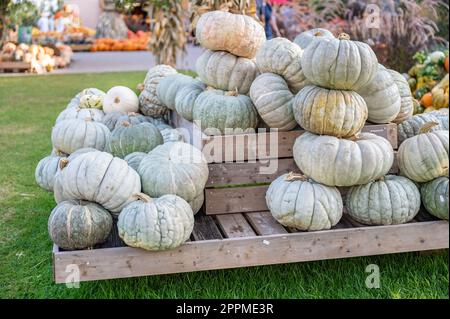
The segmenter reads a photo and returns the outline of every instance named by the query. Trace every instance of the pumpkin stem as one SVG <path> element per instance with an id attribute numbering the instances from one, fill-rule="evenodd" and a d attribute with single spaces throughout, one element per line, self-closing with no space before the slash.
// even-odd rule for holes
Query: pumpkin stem
<path id="1" fill-rule="evenodd" d="M 346 33 L 340 33 L 338 37 L 339 40 L 350 40 L 350 36 Z"/>
<path id="2" fill-rule="evenodd" d="M 137 90 L 140 92 L 143 92 L 145 88 L 145 85 L 143 83 L 139 83 L 137 86 Z"/>
<path id="3" fill-rule="evenodd" d="M 318 31 L 313 34 L 315 37 L 323 36 L 323 33 L 320 31 Z"/>
<path id="4" fill-rule="evenodd" d="M 87 117 L 83 120 L 85 120 L 85 122 L 92 122 L 93 121 L 92 117 Z"/>
<path id="5" fill-rule="evenodd" d="M 150 203 L 153 202 L 153 198 L 152 198 L 146 194 L 142 193 L 138 193 L 134 195 L 137 199 L 142 201 L 146 203 Z"/>
<path id="6" fill-rule="evenodd" d="M 302 174 L 294 173 L 295 172 L 291 172 L 284 177 L 285 181 L 307 181 L 308 179 L 308 177 Z"/>
<path id="7" fill-rule="evenodd" d="M 116 104 L 120 103 L 120 98 L 119 97 L 115 97 L 114 102 Z"/>
<path id="8" fill-rule="evenodd" d="M 357 141 L 361 138 L 360 137 L 359 133 L 356 133 L 356 134 L 352 136 L 349 138 L 348 139 L 352 141 Z"/>
<path id="9" fill-rule="evenodd" d="M 229 91 L 225 92 L 225 95 L 228 96 L 238 96 L 238 90 L 236 87 L 235 90 L 231 91 Z"/>
<path id="10" fill-rule="evenodd" d="M 139 113 L 133 112 L 128 112 L 128 116 L 137 116 L 138 114 Z"/>
<path id="11" fill-rule="evenodd" d="M 385 176 L 383 176 L 379 178 L 378 181 L 385 181 Z"/>
<path id="12" fill-rule="evenodd" d="M 130 126 L 130 122 L 125 120 L 122 122 L 122 126 L 126 127 Z"/>
<path id="13" fill-rule="evenodd" d="M 215 90 L 215 88 L 211 86 L 207 86 L 205 90 L 207 91 L 214 90 Z"/>
<path id="14" fill-rule="evenodd" d="M 59 166 L 62 171 L 67 165 L 68 165 L 69 161 L 67 158 L 63 158 L 65 159 L 61 159 L 59 163 Z"/>
<path id="15" fill-rule="evenodd" d="M 425 123 L 421 128 L 420 127 L 419 134 L 421 134 L 428 133 L 432 128 L 440 124 L 434 121 L 433 121 Z"/>

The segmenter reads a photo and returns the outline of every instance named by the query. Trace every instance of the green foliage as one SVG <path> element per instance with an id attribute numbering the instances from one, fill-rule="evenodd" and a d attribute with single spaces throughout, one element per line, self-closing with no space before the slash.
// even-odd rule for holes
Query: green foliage
<path id="1" fill-rule="evenodd" d="M 39 15 L 39 11 L 36 5 L 32 2 L 28 0 L 18 0 L 20 1 L 11 2 L 8 6 L 8 15 L 12 24 L 23 26 L 31 26 L 35 24 L 37 20 Z"/>

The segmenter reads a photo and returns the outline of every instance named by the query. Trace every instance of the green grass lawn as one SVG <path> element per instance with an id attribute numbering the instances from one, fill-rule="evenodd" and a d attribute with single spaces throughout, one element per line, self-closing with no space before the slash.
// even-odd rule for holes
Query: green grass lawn
<path id="1" fill-rule="evenodd" d="M 434 254 L 424 254 L 414 253 L 303 263 L 195 273 L 82 283 L 79 289 L 70 289 L 52 282 L 51 242 L 47 234 L 47 219 L 55 203 L 51 194 L 42 190 L 35 184 L 34 171 L 39 160 L 51 152 L 50 133 L 57 115 L 77 92 L 86 87 L 96 87 L 105 90 L 115 85 L 124 85 L 133 88 L 144 79 L 145 72 L 106 74 L 0 78 L 0 298 L 214 298 L 420 298 L 449 298 L 448 250 Z M 366 267 L 370 264 L 378 264 L 381 275 L 381 289 L 369 289 L 365 287 Z"/>

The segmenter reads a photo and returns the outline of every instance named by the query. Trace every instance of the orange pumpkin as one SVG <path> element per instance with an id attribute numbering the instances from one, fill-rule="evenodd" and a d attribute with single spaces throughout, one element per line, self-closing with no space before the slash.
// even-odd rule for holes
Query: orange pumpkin
<path id="1" fill-rule="evenodd" d="M 433 100 L 431 92 L 428 92 L 423 95 L 420 102 L 422 103 L 420 104 L 426 108 L 429 107 L 433 105 Z"/>
<path id="2" fill-rule="evenodd" d="M 449 70 L 449 57 L 448 55 L 445 59 L 444 63 L 444 67 L 448 74 Z"/>

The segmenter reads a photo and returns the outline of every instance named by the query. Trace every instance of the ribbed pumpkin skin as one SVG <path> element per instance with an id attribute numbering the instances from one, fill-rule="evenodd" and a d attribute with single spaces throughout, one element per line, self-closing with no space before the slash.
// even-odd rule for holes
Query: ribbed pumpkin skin
<path id="1" fill-rule="evenodd" d="M 417 135 L 407 139 L 401 144 L 398 150 L 398 163 L 401 174 L 417 182 L 428 182 L 440 176 L 448 176 L 449 168 L 449 138 L 448 131 L 439 130 Z"/>
<path id="2" fill-rule="evenodd" d="M 256 56 L 256 63 L 261 73 L 272 73 L 280 75 L 285 79 L 293 93 L 296 93 L 305 86 L 308 82 L 303 72 L 301 64 L 302 49 L 287 39 L 283 38 L 276 38 L 265 42 L 265 43 L 258 52 Z"/>
<path id="3" fill-rule="evenodd" d="M 54 148 L 65 153 L 70 154 L 80 148 L 91 147 L 100 150 L 104 150 L 108 138 L 110 134 L 109 129 L 104 125 L 102 123 L 78 119 L 71 120 L 64 120 L 59 122 L 53 127 L 51 139 Z"/>
<path id="4" fill-rule="evenodd" d="M 103 208 L 98 204 L 94 203 L 76 200 L 70 200 L 59 203 L 53 210 L 48 221 L 48 232 L 53 242 L 59 247 L 65 249 L 79 249 L 90 248 L 105 241 L 111 231 L 112 225 L 112 219 L 108 211 Z"/>
<path id="5" fill-rule="evenodd" d="M 209 172 L 206 160 L 201 152 L 197 149 L 189 144 L 181 142 L 174 142 L 161 145 L 157 147 L 144 158 L 139 166 L 138 171 L 141 178 L 143 192 L 148 195 L 155 198 L 167 194 L 173 194 L 179 196 L 185 200 L 190 204 L 202 193 L 205 187 Z"/>
<path id="6" fill-rule="evenodd" d="M 68 156 L 67 158 L 69 161 L 73 160 L 77 157 L 81 155 L 86 153 L 98 151 L 97 149 L 93 148 L 82 148 L 77 150 Z"/>
<path id="7" fill-rule="evenodd" d="M 194 224 L 194 216 L 191 208 L 187 202 L 178 196 L 172 195 L 165 195 L 150 202 L 138 200 L 131 203 L 125 207 L 119 216 L 118 225 L 119 235 L 128 246 L 142 248 L 151 251 L 158 251 L 176 248 L 188 240 L 192 232 Z"/>
<path id="8" fill-rule="evenodd" d="M 177 71 L 173 68 L 167 65 L 157 65 L 149 70 L 144 81 L 144 91 L 142 91 L 139 97 L 139 108 L 143 115 L 160 117 L 168 113 L 168 109 L 158 98 L 156 93 L 156 89 L 159 82 L 165 77 L 171 75 L 177 74 Z"/>
<path id="9" fill-rule="evenodd" d="M 378 62 L 375 54 L 372 50 L 369 45 L 361 42 L 335 38 L 336 39 L 319 37 L 310 43 L 304 51 L 301 60 L 303 72 L 307 79 L 313 84 L 331 89 L 346 90 L 351 90 L 355 91 L 370 83 L 376 74 Z"/>
<path id="10" fill-rule="evenodd" d="M 199 81 L 196 82 L 198 83 L 194 83 L 187 85 L 180 89 L 176 95 L 175 102 L 175 108 L 177 113 L 181 116 L 188 121 L 193 121 L 193 109 L 195 102 L 197 98 L 206 88 L 205 84 Z"/>
<path id="11" fill-rule="evenodd" d="M 206 84 L 214 88 L 228 91 L 232 91 L 237 89 L 240 94 L 247 94 L 253 81 L 259 73 L 258 69 L 254 61 L 250 59 L 239 57 L 224 51 L 215 51 L 207 50 L 196 60 L 196 70 L 200 79 Z"/>
<path id="12" fill-rule="evenodd" d="M 335 38 L 333 34 L 329 30 L 321 28 L 315 28 L 303 32 L 296 36 L 295 40 L 294 38 L 294 43 L 304 50 L 316 37 L 321 37 L 328 38 L 332 39 Z"/>
<path id="13" fill-rule="evenodd" d="M 266 39 L 265 32 L 263 26 L 251 17 L 245 15 L 233 14 L 219 10 L 205 13 L 199 18 L 196 28 L 196 38 L 202 47 L 214 51 L 226 51 L 234 55 L 251 59 L 253 58 Z"/>
<path id="14" fill-rule="evenodd" d="M 55 177 L 59 169 L 60 160 L 64 157 L 56 156 L 48 156 L 40 160 L 36 168 L 35 173 L 35 179 L 38 185 L 42 188 L 48 191 L 52 192 L 53 190 Z"/>
<path id="15" fill-rule="evenodd" d="M 369 225 L 390 225 L 406 223 L 410 221 L 416 216 L 420 209 L 421 200 L 420 199 L 420 193 L 416 185 L 412 181 L 402 176 L 388 175 L 382 180 L 373 181 L 367 184 L 351 187 L 346 196 L 346 204 L 347 212 L 352 218 L 361 223 Z"/>
<path id="16" fill-rule="evenodd" d="M 113 156 L 109 153 L 96 151 L 83 154 L 70 161 L 67 166 L 58 173 L 55 181 L 54 190 L 55 199 L 57 203 L 65 200 L 76 199 L 81 199 L 98 203 L 108 210 L 113 213 L 119 213 L 125 205 L 134 200 L 133 196 L 141 191 L 141 184 L 139 176 L 124 160 Z"/>
<path id="17" fill-rule="evenodd" d="M 157 146 L 163 144 L 163 138 L 159 130 L 153 124 L 147 123 L 141 123 L 136 125 L 118 126 L 112 131 L 107 143 L 106 150 L 113 155 L 120 158 L 123 158 L 129 154 L 135 152 L 142 152 L 147 153 L 154 149 Z"/>
<path id="18" fill-rule="evenodd" d="M 440 127 L 443 130 L 449 130 L 449 112 L 448 108 L 444 108 L 428 113 L 434 115 L 438 120 Z"/>
<path id="19" fill-rule="evenodd" d="M 196 99 L 193 111 L 193 120 L 202 130 L 206 134 L 213 134 L 222 133 L 233 134 L 233 131 L 237 129 L 242 130 L 242 132 L 251 132 L 258 126 L 258 113 L 250 98 L 245 95 L 231 96 L 227 96 L 225 91 L 217 90 L 209 90 L 200 94 Z"/>
<path id="20" fill-rule="evenodd" d="M 177 93 L 185 86 L 191 84 L 197 83 L 199 81 L 187 75 L 181 74 L 174 75 L 168 76 L 161 80 L 157 86 L 157 96 L 160 101 L 171 110 L 175 110 L 175 101 Z"/>
<path id="21" fill-rule="evenodd" d="M 422 113 L 415 115 L 403 122 L 398 125 L 398 141 L 399 145 L 408 138 L 418 135 L 420 129 L 425 123 L 429 122 L 433 122 L 440 123 L 439 119 L 435 115 L 431 113 Z M 432 128 L 431 127 L 431 131 L 443 129 L 442 125 L 439 125 Z"/>
<path id="22" fill-rule="evenodd" d="M 398 115 L 401 109 L 401 104 L 402 102 L 399 89 L 394 80 L 386 68 L 381 65 L 380 64 L 374 78 L 370 83 L 357 91 L 364 99 L 366 101 L 369 113 L 368 118 L 369 121 L 375 123 L 388 123 L 394 121 Z"/>
<path id="23" fill-rule="evenodd" d="M 394 153 L 391 144 L 385 139 L 374 134 L 368 133 L 360 133 L 357 140 L 347 140 L 325 135 L 321 136 L 306 132 L 298 137 L 294 145 L 293 152 L 294 159 L 297 165 L 302 172 L 316 181 L 329 186 L 350 186 L 364 184 L 377 179 L 387 174 L 391 168 L 394 160 Z"/>
<path id="24" fill-rule="evenodd" d="M 117 128 L 124 125 L 122 124 L 126 122 L 130 125 L 135 125 L 143 123 L 152 123 L 154 120 L 150 117 L 142 115 L 143 114 L 135 113 L 131 112 L 120 116 L 117 120 L 115 125 L 114 128 Z"/>
<path id="25" fill-rule="evenodd" d="M 342 216 L 343 206 L 341 195 L 337 188 L 322 185 L 311 180 L 303 181 L 299 180 L 291 181 L 284 180 L 289 174 L 284 174 L 272 182 L 266 194 L 266 203 L 273 217 L 282 225 L 308 231 L 322 230 L 329 229 L 338 223 Z"/>
<path id="26" fill-rule="evenodd" d="M 410 87 L 403 75 L 394 70 L 388 69 L 389 74 L 390 74 L 399 90 L 400 95 L 401 99 L 401 104 L 400 111 L 397 116 L 393 121 L 394 123 L 399 124 L 412 117 L 413 115 L 414 107 L 413 102 L 413 98 Z"/>
<path id="27" fill-rule="evenodd" d="M 329 135 L 339 137 L 351 137 L 360 131 L 363 127 L 368 116 L 368 112 L 366 104 L 363 98 L 357 93 L 352 91 L 330 90 L 315 86 L 307 86 L 300 91 L 296 96 L 293 103 L 293 112 L 296 120 L 302 128 L 313 133 L 321 135 Z"/>
<path id="28" fill-rule="evenodd" d="M 440 177 L 430 182 L 426 183 L 421 186 L 421 191 L 422 201 L 427 211 L 431 214 L 441 219 L 449 220 L 449 177 Z"/>
<path id="29" fill-rule="evenodd" d="M 130 167 L 137 171 L 140 164 L 143 158 L 148 155 L 148 153 L 140 152 L 135 152 L 128 154 L 124 159 Z"/>
<path id="30" fill-rule="evenodd" d="M 294 97 L 290 90 L 286 81 L 280 75 L 269 73 L 264 73 L 259 75 L 252 84 L 250 91 L 250 97 L 263 121 L 271 128 L 276 128 L 282 131 L 289 131 L 298 125 L 294 118 L 292 106 Z"/>
<path id="31" fill-rule="evenodd" d="M 66 109 L 59 114 L 55 122 L 56 123 L 57 123 L 63 120 L 77 119 L 81 119 L 83 120 L 88 117 L 89 118 L 96 122 L 102 122 L 102 120 L 104 116 L 105 115 L 103 111 L 98 109 L 88 108 L 82 109 L 77 107 L 75 108 L 70 108 Z"/>
<path id="32" fill-rule="evenodd" d="M 184 142 L 184 138 L 182 134 L 178 131 L 178 129 L 171 128 L 161 129 L 160 131 L 163 138 L 163 143 L 178 142 Z"/>
<path id="33" fill-rule="evenodd" d="M 111 131 L 115 128 L 116 124 L 120 117 L 124 116 L 125 115 L 126 117 L 127 113 L 125 112 L 121 112 L 117 111 L 119 112 L 113 112 L 106 114 L 105 115 L 102 120 L 101 122 L 106 126 L 107 126 L 110 131 Z"/>

